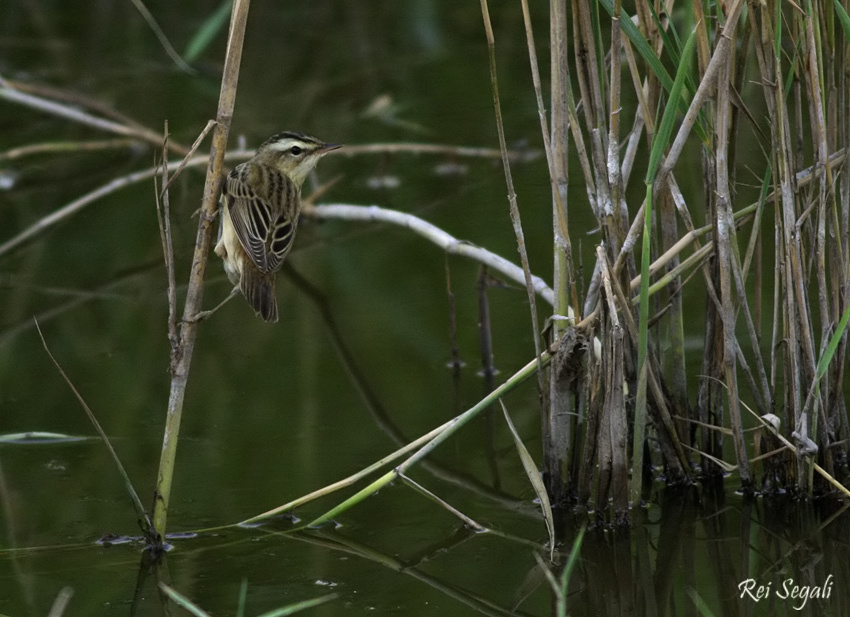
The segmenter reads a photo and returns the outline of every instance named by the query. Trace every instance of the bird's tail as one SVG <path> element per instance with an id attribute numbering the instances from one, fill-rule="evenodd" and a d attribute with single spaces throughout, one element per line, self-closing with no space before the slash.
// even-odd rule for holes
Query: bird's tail
<path id="1" fill-rule="evenodd" d="M 240 284 L 240 289 L 246 299 L 255 311 L 264 321 L 273 323 L 278 321 L 278 310 L 275 292 L 275 284 L 274 273 L 264 274 L 253 268 L 243 268 Z"/>

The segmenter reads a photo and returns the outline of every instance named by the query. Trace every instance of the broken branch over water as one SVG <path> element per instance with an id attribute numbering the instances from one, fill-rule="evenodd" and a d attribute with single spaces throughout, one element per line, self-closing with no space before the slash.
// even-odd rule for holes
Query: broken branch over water
<path id="1" fill-rule="evenodd" d="M 301 211 L 304 216 L 322 219 L 340 219 L 352 221 L 379 222 L 389 223 L 407 228 L 437 245 L 448 253 L 463 256 L 483 263 L 512 281 L 525 286 L 525 274 L 521 268 L 504 258 L 483 248 L 456 238 L 438 227 L 414 215 L 377 206 L 365 206 L 346 204 L 335 204 L 311 206 L 305 204 Z M 531 285 L 535 292 L 551 305 L 554 300 L 553 291 L 543 279 L 531 274 Z"/>

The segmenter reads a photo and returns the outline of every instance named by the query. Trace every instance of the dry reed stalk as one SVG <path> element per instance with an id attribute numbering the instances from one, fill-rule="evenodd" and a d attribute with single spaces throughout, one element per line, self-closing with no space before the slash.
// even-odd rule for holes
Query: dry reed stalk
<path id="1" fill-rule="evenodd" d="M 156 176 L 154 179 L 157 217 L 159 228 L 166 270 L 168 307 L 167 331 L 172 354 L 177 350 L 179 346 L 177 319 L 177 305 L 175 267 L 171 221 L 170 194 L 167 189 L 169 182 L 167 153 L 169 136 L 167 120 L 164 126 L 164 131 L 162 148 L 161 181 L 164 188 L 160 191 L 156 184 Z M 171 359 L 172 365 L 176 359 L 173 354 Z"/>
<path id="2" fill-rule="evenodd" d="M 496 371 L 494 360 L 488 291 L 489 285 L 489 274 L 486 266 L 480 265 L 476 285 L 478 305 L 478 331 L 481 356 L 481 371 L 484 378 L 485 394 L 493 390 Z"/>
<path id="3" fill-rule="evenodd" d="M 609 501 L 611 496 L 614 471 L 613 458 L 613 445 L 611 440 L 612 428 L 612 410 L 610 403 L 609 387 L 605 387 L 599 396 L 598 405 L 599 425 L 595 438 L 597 442 L 595 447 L 596 457 L 595 463 L 596 473 L 594 486 L 595 490 L 593 507 L 596 513 L 596 518 L 600 523 L 604 522 L 609 510 Z M 599 336 L 603 343 L 602 356 L 599 367 L 600 373 L 599 378 L 602 383 L 609 384 L 608 380 L 612 374 L 612 353 L 611 332 L 609 331 L 610 321 L 604 318 L 600 321 L 600 331 Z M 628 495 L 625 500 L 628 504 Z"/>
<path id="4" fill-rule="evenodd" d="M 13 148 L 0 153 L 0 162 L 36 155 L 43 154 L 88 152 L 102 150 L 133 148 L 142 143 L 139 139 L 131 138 L 116 138 L 116 139 L 85 141 L 57 141 L 34 144 Z"/>
<path id="5" fill-rule="evenodd" d="M 611 485 L 615 520 L 619 523 L 626 523 L 628 519 L 629 497 L 628 430 L 624 386 L 625 375 L 624 366 L 624 332 L 618 317 L 616 297 L 613 291 L 610 272 L 604 250 L 597 246 L 597 259 L 602 263 L 602 275 L 605 293 L 603 303 L 603 321 L 606 331 L 604 335 L 606 342 L 603 358 L 607 359 L 608 368 L 606 378 L 609 386 L 606 390 L 604 406 L 605 414 L 608 418 L 608 439 L 611 457 Z"/>
<path id="6" fill-rule="evenodd" d="M 510 215 L 524 276 L 524 280 L 530 307 L 535 355 L 538 360 L 538 369 L 537 374 L 538 390 L 542 406 L 544 391 L 544 377 L 541 357 L 542 353 L 540 339 L 540 333 L 533 282 L 517 200 L 517 196 L 514 188 L 504 129 L 497 76 L 495 52 L 495 40 L 489 13 L 487 0 L 481 0 L 481 9 L 488 49 L 491 87 L 494 104 L 496 125 L 507 189 Z"/>
<path id="7" fill-rule="evenodd" d="M 452 287 L 451 272 L 448 253 L 445 257 L 446 286 L 449 317 L 449 339 L 452 373 L 456 391 L 459 386 L 460 374 L 464 363 L 461 359 L 457 336 L 457 315 L 455 294 Z"/>
<path id="8" fill-rule="evenodd" d="M 599 442 L 598 436 L 601 412 L 602 380 L 599 376 L 600 368 L 599 363 L 594 354 L 589 354 L 586 372 L 587 377 L 585 387 L 587 391 L 586 398 L 583 440 L 578 455 L 578 468 L 576 473 L 577 481 L 575 491 L 577 502 L 585 505 L 591 499 L 593 475 L 597 460 L 596 453 Z"/>
<path id="9" fill-rule="evenodd" d="M 371 143 L 373 144 L 350 145 L 346 144 L 344 149 L 339 151 L 339 155 L 350 157 L 365 154 L 428 154 L 478 158 L 501 158 L 501 150 L 491 148 L 480 148 L 439 144 L 413 143 Z M 513 161 L 520 162 L 532 160 L 539 156 L 539 151 L 508 150 L 508 157 Z"/>
<path id="10" fill-rule="evenodd" d="M 781 230 L 781 250 L 783 282 L 782 310 L 786 329 L 785 337 L 788 343 L 785 349 L 786 383 L 786 407 L 789 411 L 788 423 L 800 429 L 803 420 L 802 409 L 804 383 L 809 382 L 814 373 L 814 348 L 809 329 L 810 320 L 806 284 L 806 271 L 803 253 L 801 228 L 797 224 L 797 207 L 794 169 L 801 161 L 801 153 L 793 151 L 793 144 L 802 142 L 799 138 L 792 137 L 789 111 L 784 90 L 784 78 L 782 74 L 780 50 L 773 48 L 773 101 L 777 122 L 771 125 L 776 134 L 772 138 L 778 167 L 781 195 L 781 208 L 779 212 L 779 223 Z M 798 87 L 793 91 L 794 109 L 798 112 L 796 127 L 802 131 L 800 112 L 802 108 Z M 805 471 L 802 461 L 798 461 L 796 475 L 801 488 L 805 488 Z M 778 12 L 782 9 L 776 5 L 774 10 Z M 794 28 L 798 28 L 799 24 L 795 19 Z M 775 18 L 771 23 L 779 23 Z"/>
<path id="11" fill-rule="evenodd" d="M 197 334 L 198 323 L 195 316 L 201 311 L 205 273 L 214 231 L 214 222 L 217 211 L 223 173 L 224 156 L 234 107 L 246 24 L 250 0 L 237 0 L 233 6 L 219 102 L 200 214 L 197 239 L 179 333 L 178 347 L 173 351 L 172 377 L 163 443 L 156 486 L 154 509 L 154 526 L 160 534 L 165 534 L 184 398 Z"/>
<path id="12" fill-rule="evenodd" d="M 676 410 L 676 415 L 690 416 L 685 365 L 684 342 L 684 325 L 681 286 L 681 279 L 674 274 L 680 264 L 676 255 L 666 266 L 666 276 L 669 283 L 665 295 L 661 298 L 669 308 L 660 337 L 662 368 L 662 374 L 666 376 L 670 388 L 671 402 Z M 674 200 L 669 187 L 659 196 L 660 250 L 665 252 L 677 244 L 679 236 Z"/>
<path id="13" fill-rule="evenodd" d="M 654 403 L 652 411 L 660 446 L 664 456 L 665 462 L 668 466 L 668 478 L 671 484 L 679 483 L 687 480 L 690 465 L 684 452 L 670 412 L 662 384 L 659 378 L 658 361 L 651 355 L 649 359 L 647 374 L 647 384 Z M 621 316 L 625 324 L 627 332 L 632 341 L 638 339 L 638 325 L 633 314 L 630 310 L 621 310 Z M 617 279 L 609 276 L 611 289 L 616 297 L 619 307 L 627 307 L 631 305 Z M 626 356 L 626 363 L 633 363 L 633 360 Z"/>
<path id="14" fill-rule="evenodd" d="M 608 130 L 606 159 L 607 163 L 607 179 L 610 191 L 612 227 L 616 232 L 617 245 L 612 248 L 612 257 L 616 255 L 627 230 L 627 222 L 628 212 L 624 197 L 624 188 L 622 182 L 620 156 L 620 122 L 622 110 L 621 103 L 622 75 L 621 58 L 622 43 L 620 33 L 621 0 L 614 0 L 614 7 L 611 23 L 611 36 L 608 118 Z"/>
<path id="15" fill-rule="evenodd" d="M 24 84 L 0 80 L 0 98 L 21 105 L 100 130 L 143 141 L 155 146 L 161 145 L 161 135 L 116 113 L 108 113 L 109 107 L 87 99 L 80 101 L 79 95 L 75 95 L 73 101 L 69 93 L 55 89 L 44 89 L 26 88 Z M 83 102 L 86 106 L 93 107 L 103 115 L 109 115 L 112 119 L 100 117 L 79 109 L 75 103 Z M 172 141 L 170 148 L 179 154 L 185 155 L 189 149 Z M 47 96 L 40 96 L 26 90 L 38 92 L 46 90 Z M 65 100 L 72 104 L 62 104 L 61 100 Z"/>
<path id="16" fill-rule="evenodd" d="M 561 143 L 557 146 L 559 150 L 557 159 L 550 138 L 551 129 L 547 120 L 544 104 L 530 14 L 527 0 L 522 0 L 523 15 L 533 84 L 536 98 L 553 199 L 553 229 L 557 259 L 555 267 L 561 272 L 558 277 L 566 279 L 559 284 L 564 288 L 559 293 L 570 296 L 560 300 L 555 314 L 561 317 L 555 319 L 555 340 L 564 328 L 563 319 L 570 314 L 570 300 L 574 320 L 578 313 L 578 300 L 572 260 L 572 250 L 567 215 L 567 197 L 566 190 L 567 174 L 566 145 L 567 133 L 564 129 L 558 136 Z M 559 45 L 553 46 L 552 70 L 553 88 L 567 86 L 566 58 L 559 58 L 559 54 L 566 54 L 566 42 L 562 40 Z M 558 106 L 559 121 L 565 130 L 567 104 L 565 90 L 559 90 L 559 98 L 553 100 L 553 104 Z M 551 9 L 560 13 L 561 17 L 565 17 L 565 13 L 553 4 Z M 557 18 L 553 15 L 553 25 Z M 544 427 L 548 424 L 544 420 Z"/>
<path id="17" fill-rule="evenodd" d="M 720 278 L 722 335 L 723 339 L 723 365 L 725 381 L 728 391 L 728 406 L 739 475 L 745 491 L 751 490 L 752 481 L 741 419 L 736 362 L 738 345 L 735 333 L 735 298 L 732 293 L 731 271 L 732 267 L 732 230 L 734 226 L 731 211 L 731 190 L 728 159 L 731 127 L 731 99 L 729 94 L 731 83 L 732 54 L 727 54 L 718 72 L 717 85 L 718 98 L 716 108 L 716 141 L 715 158 L 716 164 L 717 202 L 715 208 L 717 254 Z"/>
<path id="18" fill-rule="evenodd" d="M 580 316 L 577 296 L 570 238 L 561 231 L 567 228 L 567 190 L 569 175 L 568 153 L 570 128 L 568 95 L 569 79 L 566 1 L 555 0 L 550 4 L 551 76 L 551 149 L 550 179 L 553 185 L 553 249 L 554 253 L 553 282 L 555 293 L 554 315 L 562 317 L 553 319 L 552 328 L 552 340 L 561 340 L 566 331 L 566 317 L 572 304 L 574 319 Z M 549 495 L 556 507 L 561 505 L 569 489 L 567 479 L 576 469 L 570 469 L 569 461 L 574 449 L 578 414 L 574 412 L 576 399 L 570 384 L 550 369 L 549 380 L 549 407 L 543 421 L 543 469 Z"/>

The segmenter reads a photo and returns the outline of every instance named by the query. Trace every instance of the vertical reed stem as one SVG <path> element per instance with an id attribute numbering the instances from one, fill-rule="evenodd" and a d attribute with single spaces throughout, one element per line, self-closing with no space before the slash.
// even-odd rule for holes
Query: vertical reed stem
<path id="1" fill-rule="evenodd" d="M 567 12 L 565 0 L 552 0 L 550 7 L 551 77 L 551 162 L 549 168 L 553 188 L 554 282 L 555 299 L 554 314 L 561 317 L 554 320 L 552 326 L 552 338 L 557 341 L 564 335 L 566 324 L 562 318 L 568 316 L 571 299 L 573 304 L 574 318 L 578 316 L 578 299 L 575 290 L 575 274 L 572 265 L 572 252 L 569 235 L 564 233 L 567 228 L 567 203 L 569 126 L 568 91 L 569 86 Z M 558 507 L 566 489 L 568 466 L 573 446 L 575 414 L 571 412 L 571 389 L 550 369 L 549 408 L 544 424 L 544 468 L 550 500 Z"/>
<path id="2" fill-rule="evenodd" d="M 732 291 L 732 238 L 734 223 L 732 219 L 730 185 L 728 164 L 731 106 L 729 92 L 731 87 L 730 72 L 734 55 L 729 54 L 719 70 L 717 87 L 718 93 L 716 127 L 716 164 L 717 184 L 716 235 L 721 288 L 721 315 L 723 326 L 723 362 L 732 432 L 740 478 L 745 490 L 750 490 L 752 482 L 741 420 L 740 407 L 736 369 L 736 360 L 738 345 L 735 333 L 735 309 Z"/>
<path id="3" fill-rule="evenodd" d="M 201 311 L 205 273 L 214 231 L 214 222 L 218 207 L 225 150 L 234 107 L 246 25 L 250 0 L 236 0 L 233 9 L 216 120 L 203 196 L 196 243 L 179 337 L 179 346 L 172 369 L 172 380 L 160 462 L 155 491 L 154 526 L 164 538 L 168 513 L 184 399 L 198 326 L 195 316 Z"/>
<path id="4" fill-rule="evenodd" d="M 534 290 L 516 194 L 513 183 L 503 124 L 497 77 L 495 53 L 495 41 L 490 18 L 487 0 L 481 0 L 481 7 L 488 47 L 491 83 L 495 112 L 497 131 L 508 193 L 509 209 L 524 275 L 530 308 L 535 354 L 540 362 L 541 351 L 540 334 Z M 539 395 L 543 397 L 544 389 L 542 364 L 539 364 L 537 374 Z"/>

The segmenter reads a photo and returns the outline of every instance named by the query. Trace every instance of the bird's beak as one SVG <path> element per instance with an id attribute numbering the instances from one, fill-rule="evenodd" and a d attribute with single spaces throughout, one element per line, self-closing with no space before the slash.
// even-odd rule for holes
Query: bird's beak
<path id="1" fill-rule="evenodd" d="M 325 154 L 343 147 L 342 144 L 334 144 L 326 143 L 320 147 L 316 152 L 320 154 Z"/>

